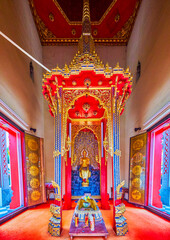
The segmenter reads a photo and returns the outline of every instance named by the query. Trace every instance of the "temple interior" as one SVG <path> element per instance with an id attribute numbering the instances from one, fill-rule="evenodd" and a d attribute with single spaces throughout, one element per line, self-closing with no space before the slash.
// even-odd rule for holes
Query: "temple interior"
<path id="1" fill-rule="evenodd" d="M 0 225 L 0 239 L 50 239 L 54 236 L 63 239 L 100 239 L 104 238 L 113 239 L 123 235 L 122 239 L 170 239 L 170 158 L 170 33 L 170 0 L 160 0 L 97 0 L 48 0 L 0 0 Z M 35 219 L 40 220 L 41 225 L 36 225 Z M 140 223 L 134 223 L 138 217 Z"/>

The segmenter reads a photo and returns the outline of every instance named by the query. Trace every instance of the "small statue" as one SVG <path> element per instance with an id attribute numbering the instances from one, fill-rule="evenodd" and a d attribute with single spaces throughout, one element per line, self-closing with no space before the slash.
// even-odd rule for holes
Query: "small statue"
<path id="1" fill-rule="evenodd" d="M 51 204 L 50 207 L 50 212 L 52 213 L 52 217 L 49 220 L 48 228 L 48 232 L 53 236 L 60 236 L 61 232 L 61 206 L 59 205 L 53 204 Z M 52 186 L 54 187 L 55 191 L 55 201 L 58 201 L 60 205 L 61 197 L 61 194 L 60 187 L 56 182 L 52 181 Z"/>
<path id="2" fill-rule="evenodd" d="M 55 200 L 60 201 L 61 201 L 61 194 L 59 185 L 54 181 L 52 181 L 52 186 L 54 187 L 55 191 Z"/>
<path id="3" fill-rule="evenodd" d="M 120 189 L 124 186 L 125 182 L 125 180 L 123 180 L 116 188 L 117 194 L 120 194 Z"/>
<path id="4" fill-rule="evenodd" d="M 91 173 L 89 169 L 89 166 L 90 160 L 87 156 L 87 153 L 85 149 L 83 152 L 83 157 L 80 158 L 80 164 L 79 175 L 83 180 L 82 185 L 83 187 L 87 187 L 89 186 L 89 182 L 88 178 L 91 177 Z"/>

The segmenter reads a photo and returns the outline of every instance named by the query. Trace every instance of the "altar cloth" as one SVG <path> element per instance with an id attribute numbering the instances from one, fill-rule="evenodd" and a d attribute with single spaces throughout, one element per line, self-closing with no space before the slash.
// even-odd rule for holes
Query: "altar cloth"
<path id="1" fill-rule="evenodd" d="M 75 223 L 74 219 L 72 219 L 69 233 L 70 238 L 73 239 L 73 237 L 75 237 L 80 236 L 78 237 L 89 236 L 91 237 L 96 236 L 105 237 L 105 239 L 107 238 L 108 234 L 107 230 L 105 226 L 104 220 L 103 219 L 97 222 L 95 222 L 95 224 L 94 231 L 91 231 L 90 227 L 85 227 L 85 223 L 81 222 L 79 222 L 78 227 L 75 227 Z"/>
<path id="2" fill-rule="evenodd" d="M 71 239 L 74 237 L 79 236 L 102 236 L 106 238 L 107 238 L 108 233 L 106 229 L 104 221 L 102 217 L 102 215 L 98 206 L 97 205 L 96 201 L 90 196 L 87 194 L 80 199 L 79 200 L 76 207 L 72 218 L 69 234 Z M 87 227 L 85 221 L 85 216 L 88 216 L 89 221 L 90 219 L 90 217 L 95 218 L 94 225 L 94 230 L 92 231 L 90 227 L 90 220 Z M 81 200 L 82 202 L 82 200 L 88 203 L 89 200 L 93 200 L 93 204 L 86 208 L 82 207 Z M 78 225 L 76 228 L 75 223 L 75 215 L 78 219 Z"/>

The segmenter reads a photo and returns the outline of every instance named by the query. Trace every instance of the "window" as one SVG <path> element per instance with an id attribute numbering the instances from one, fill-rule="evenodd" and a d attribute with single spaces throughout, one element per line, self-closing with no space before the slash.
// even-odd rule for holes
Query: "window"
<path id="1" fill-rule="evenodd" d="M 23 186 L 22 155 L 21 147 L 22 139 L 22 132 L 2 117 L 0 115 L 0 218 L 1 218 L 15 211 L 24 206 Z"/>
<path id="2" fill-rule="evenodd" d="M 170 142 L 170 119 L 168 119 L 163 122 L 152 130 L 150 132 L 150 147 L 149 178 L 149 186 L 148 205 L 153 208 L 162 213 L 170 215 L 170 162 L 169 158 Z"/>

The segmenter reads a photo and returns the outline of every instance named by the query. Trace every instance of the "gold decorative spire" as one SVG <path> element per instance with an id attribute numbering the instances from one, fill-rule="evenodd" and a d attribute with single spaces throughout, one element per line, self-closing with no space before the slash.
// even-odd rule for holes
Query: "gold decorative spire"
<path id="1" fill-rule="evenodd" d="M 79 41 L 78 49 L 80 52 L 81 53 L 93 53 L 94 50 L 95 52 L 95 48 L 92 35 L 91 34 L 91 26 L 90 15 L 89 0 L 83 0 L 83 9 L 82 26 L 82 34 Z"/>
<path id="2" fill-rule="evenodd" d="M 90 0 L 84 0 L 83 5 L 83 10 L 82 25 L 82 35 L 91 35 L 91 27 L 90 16 L 89 1 Z"/>

